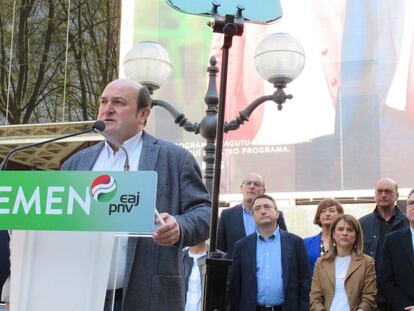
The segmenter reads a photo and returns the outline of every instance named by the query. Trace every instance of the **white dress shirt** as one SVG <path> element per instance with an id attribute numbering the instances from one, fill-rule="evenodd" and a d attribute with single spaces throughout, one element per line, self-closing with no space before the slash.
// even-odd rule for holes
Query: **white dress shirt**
<path id="1" fill-rule="evenodd" d="M 114 289 L 123 288 L 124 284 L 124 278 L 126 263 L 126 255 L 128 238 L 125 236 L 117 236 L 115 239 L 114 247 L 112 255 L 111 265 L 107 289 L 109 290 Z M 114 152 L 110 145 L 105 140 L 105 145 L 100 153 L 92 170 L 95 171 L 123 171 L 126 158 L 125 152 L 120 149 L 118 151 Z M 137 171 L 142 148 L 142 131 L 124 142 L 122 145 L 128 152 L 130 169 L 132 171 Z"/>
<path id="2" fill-rule="evenodd" d="M 345 288 L 345 282 L 346 276 L 351 260 L 351 256 L 346 256 L 342 257 L 336 256 L 335 261 L 335 293 L 332 302 L 331 306 L 330 311 L 337 311 L 350 310 L 349 302 Z"/>
<path id="3" fill-rule="evenodd" d="M 193 258 L 193 263 L 191 273 L 188 282 L 188 289 L 186 295 L 186 300 L 185 311 L 201 311 L 202 301 L 202 295 L 201 291 L 202 287 L 201 284 L 202 282 L 200 274 L 200 269 L 198 263 L 198 259 L 202 256 L 206 254 L 206 252 L 199 254 L 193 254 L 190 248 L 189 252 L 189 256 Z"/>

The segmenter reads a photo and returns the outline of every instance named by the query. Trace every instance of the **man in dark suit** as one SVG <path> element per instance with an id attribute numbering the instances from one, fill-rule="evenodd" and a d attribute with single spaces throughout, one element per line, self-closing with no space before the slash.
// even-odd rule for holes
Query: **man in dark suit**
<path id="1" fill-rule="evenodd" d="M 388 234 L 385 239 L 382 260 L 380 264 L 378 279 L 378 284 L 389 306 L 396 311 L 404 310 L 409 311 L 414 311 L 414 188 L 410 193 L 407 200 L 407 215 L 410 223 L 410 227 Z"/>
<path id="2" fill-rule="evenodd" d="M 262 176 L 256 173 L 249 173 L 243 180 L 240 188 L 243 195 L 243 199 L 242 203 L 228 209 L 223 210 L 221 214 L 218 228 L 217 247 L 220 251 L 227 252 L 227 258 L 232 259 L 233 249 L 235 242 L 256 231 L 256 225 L 253 218 L 252 207 L 252 202 L 255 197 L 265 193 L 265 184 Z M 278 224 L 281 229 L 287 231 L 286 224 L 282 212 L 279 212 Z"/>
<path id="3" fill-rule="evenodd" d="M 120 79 L 108 84 L 102 94 L 99 108 L 98 119 L 106 123 L 105 133 L 134 152 L 130 156 L 132 169 L 157 171 L 158 177 L 156 207 L 165 222 L 155 232 L 153 238 L 129 238 L 126 253 L 126 260 L 120 270 L 124 271 L 122 309 L 123 311 L 148 310 L 146 311 L 184 310 L 184 283 L 181 276 L 182 266 L 182 247 L 195 245 L 207 239 L 209 235 L 210 207 L 209 195 L 202 181 L 200 169 L 193 156 L 187 151 L 173 144 L 155 138 L 143 131 L 151 108 L 151 99 L 147 89 L 130 80 Z M 109 142 L 103 142 L 81 151 L 73 156 L 63 165 L 62 169 L 71 170 L 103 170 L 109 165 L 117 167 L 116 156 L 126 156 L 118 152 L 118 148 Z"/>
<path id="4" fill-rule="evenodd" d="M 374 258 L 375 262 L 376 273 L 378 274 L 380 264 L 382 260 L 385 236 L 389 233 L 400 230 L 409 226 L 407 218 L 399 209 L 396 204 L 398 197 L 398 186 L 395 180 L 388 178 L 380 178 L 375 185 L 375 194 L 374 194 L 376 205 L 374 211 L 364 216 L 359 219 L 364 235 L 364 253 Z M 377 307 L 377 311 L 389 311 L 390 308 L 384 298 L 380 287 L 379 280 L 377 280 L 377 286 L 378 290 L 376 298 Z"/>
<path id="5" fill-rule="evenodd" d="M 272 197 L 264 194 L 256 197 L 253 202 L 253 214 L 257 227 L 257 232 L 250 235 L 236 242 L 234 249 L 230 283 L 230 300 L 231 310 L 244 311 L 268 311 L 272 310 L 295 311 L 309 311 L 309 295 L 311 280 L 311 271 L 309 261 L 303 241 L 300 237 L 282 230 L 276 225 L 279 213 Z"/>

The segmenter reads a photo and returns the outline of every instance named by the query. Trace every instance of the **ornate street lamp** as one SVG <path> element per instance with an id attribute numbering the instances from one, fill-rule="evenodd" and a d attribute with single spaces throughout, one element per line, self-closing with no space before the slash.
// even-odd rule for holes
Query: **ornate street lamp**
<path id="1" fill-rule="evenodd" d="M 225 298 L 227 273 L 228 267 L 231 261 L 223 259 L 216 249 L 217 222 L 218 216 L 223 133 L 238 129 L 244 122 L 249 120 L 250 115 L 258 106 L 267 101 L 275 101 L 280 111 L 286 99 L 291 99 L 293 95 L 286 95 L 284 88 L 300 74 L 304 67 L 305 61 L 305 53 L 300 43 L 287 33 L 275 33 L 268 36 L 258 44 L 254 58 L 257 70 L 264 79 L 273 84 L 276 90 L 273 94 L 259 97 L 246 107 L 235 119 L 224 123 L 224 112 L 225 108 L 228 58 L 233 36 L 241 36 L 243 32 L 243 26 L 242 19 L 227 15 L 222 19 L 216 19 L 212 31 L 224 34 L 224 38 L 219 96 L 217 95 L 216 78 L 219 71 L 214 56 L 210 60 L 210 65 L 207 70 L 209 75 L 208 88 L 204 100 L 207 106 L 206 114 L 199 123 L 190 122 L 185 115 L 177 111 L 172 105 L 165 101 L 156 99 L 153 100 L 153 106 L 159 106 L 169 111 L 176 123 L 187 131 L 202 135 L 206 140 L 204 160 L 206 165 L 205 170 L 205 181 L 212 199 L 212 216 L 210 228 L 210 243 L 209 252 L 206 262 L 206 273 L 204 310 L 223 310 Z M 127 54 L 124 61 L 125 73 L 127 77 L 144 85 L 150 90 L 151 94 L 172 78 L 172 65 L 167 52 L 159 43 L 144 41 L 133 47 Z M 241 15 L 241 9 L 237 12 Z"/>
<path id="2" fill-rule="evenodd" d="M 224 132 L 228 132 L 239 128 L 241 124 L 248 120 L 253 111 L 260 105 L 267 101 L 273 101 L 278 105 L 278 109 L 281 110 L 286 99 L 292 99 L 293 95 L 287 95 L 284 91 L 286 84 L 297 78 L 304 68 L 305 62 L 305 54 L 302 46 L 296 39 L 286 33 L 272 33 L 262 40 L 257 47 L 254 58 L 256 69 L 263 79 L 273 84 L 276 90 L 273 94 L 259 97 L 239 113 L 238 117 L 233 120 L 224 123 Z M 216 59 L 212 56 L 208 70 L 209 78 L 207 91 L 204 99 L 207 106 L 206 114 L 199 123 L 189 121 L 186 116 L 175 109 L 173 105 L 163 100 L 153 98 L 152 105 L 164 108 L 172 115 L 176 124 L 189 132 L 202 135 L 206 140 L 205 154 L 204 159 L 205 165 L 205 181 L 210 194 L 212 193 L 212 184 L 214 169 L 214 155 L 216 147 L 217 107 L 219 99 L 217 94 L 216 79 L 218 71 Z M 152 94 L 173 78 L 173 69 L 168 52 L 161 44 L 153 41 L 142 41 L 133 47 L 126 55 L 124 61 L 125 76 L 146 86 Z"/>
<path id="3" fill-rule="evenodd" d="M 161 44 L 153 41 L 143 41 L 132 48 L 127 54 L 124 60 L 124 67 L 125 75 L 130 79 L 138 82 L 144 85 L 152 92 L 158 89 L 168 82 L 173 77 L 173 69 L 168 52 Z"/>

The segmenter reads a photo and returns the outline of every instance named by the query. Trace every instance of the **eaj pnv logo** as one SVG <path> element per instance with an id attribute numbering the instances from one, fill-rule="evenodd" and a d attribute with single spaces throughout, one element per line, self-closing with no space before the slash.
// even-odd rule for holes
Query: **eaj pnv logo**
<path id="1" fill-rule="evenodd" d="M 99 175 L 93 182 L 91 186 L 91 193 L 94 199 L 99 202 L 107 202 L 111 200 L 115 195 L 117 191 L 117 185 L 115 180 L 112 176 L 108 175 Z"/>

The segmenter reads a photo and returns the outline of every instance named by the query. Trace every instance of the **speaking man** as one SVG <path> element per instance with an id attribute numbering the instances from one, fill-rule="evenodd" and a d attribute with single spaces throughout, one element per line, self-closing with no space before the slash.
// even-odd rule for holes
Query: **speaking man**
<path id="1" fill-rule="evenodd" d="M 295 311 L 309 311 L 309 295 L 311 280 L 311 272 L 310 265 L 303 240 L 297 236 L 280 229 L 277 223 L 279 212 L 272 197 L 264 194 L 256 197 L 253 201 L 253 216 L 258 228 L 256 232 L 236 242 L 234 249 L 230 283 L 230 298 L 231 310 L 246 311 L 268 311 L 272 310 Z"/>
<path id="2" fill-rule="evenodd" d="M 122 301 L 122 311 L 146 310 L 150 311 L 159 310 L 184 310 L 184 283 L 181 276 L 183 247 L 195 245 L 207 239 L 209 235 L 210 207 L 209 195 L 203 183 L 199 167 L 191 154 L 178 146 L 158 139 L 150 135 L 143 130 L 151 109 L 151 99 L 148 90 L 139 84 L 128 79 L 119 79 L 109 83 L 103 91 L 100 101 L 98 119 L 105 123 L 105 133 L 125 147 L 129 154 L 131 170 L 149 170 L 156 171 L 158 175 L 158 184 L 156 202 L 156 208 L 160 212 L 164 222 L 155 232 L 152 238 L 128 238 L 127 247 L 119 247 L 125 251 L 125 257 L 119 269 L 123 275 L 121 282 L 122 295 L 115 295 L 116 300 Z M 112 144 L 106 141 L 79 152 L 66 161 L 62 168 L 68 170 L 121 170 L 125 161 L 125 154 Z M 120 288 L 116 288 L 117 294 Z"/>

